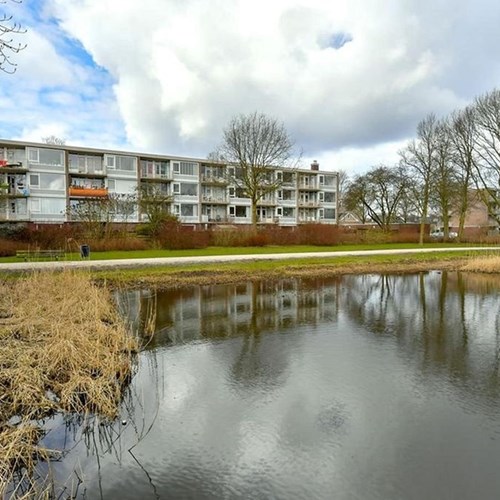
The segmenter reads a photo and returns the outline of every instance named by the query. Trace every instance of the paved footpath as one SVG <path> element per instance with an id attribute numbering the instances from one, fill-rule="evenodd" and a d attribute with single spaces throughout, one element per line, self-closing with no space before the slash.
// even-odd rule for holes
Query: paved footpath
<path id="1" fill-rule="evenodd" d="M 490 246 L 488 247 L 468 247 L 409 249 L 371 250 L 324 252 L 290 253 L 238 255 L 202 256 L 154 258 L 147 258 L 104 260 L 56 261 L 0 263 L 0 272 L 11 272 L 43 270 L 79 269 L 86 268 L 96 270 L 114 268 L 133 268 L 157 266 L 173 266 L 208 263 L 220 263 L 250 261 L 265 261 L 310 258 L 332 258 L 350 256 L 383 255 L 400 254 L 473 251 L 496 252 L 500 251 L 500 246 Z"/>

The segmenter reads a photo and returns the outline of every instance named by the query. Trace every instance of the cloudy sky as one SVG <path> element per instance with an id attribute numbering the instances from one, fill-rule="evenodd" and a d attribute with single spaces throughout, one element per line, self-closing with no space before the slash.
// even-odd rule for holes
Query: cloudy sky
<path id="1" fill-rule="evenodd" d="M 432 111 L 441 116 L 470 102 L 474 97 L 500 85 L 500 2 L 493 0 L 283 0 L 25 0 L 20 4 L 0 2 L 0 10 L 13 14 L 29 31 L 17 39 L 28 46 L 14 58 L 19 67 L 14 75 L 0 74 L 0 137 L 38 141 L 51 134 L 65 138 L 67 144 L 199 157 L 203 158 L 218 145 L 223 127 L 234 114 L 262 111 L 282 121 L 302 151 L 305 165 L 316 158 L 325 170 L 364 171 L 372 165 L 397 162 L 397 152 L 414 134 L 416 123 Z"/>

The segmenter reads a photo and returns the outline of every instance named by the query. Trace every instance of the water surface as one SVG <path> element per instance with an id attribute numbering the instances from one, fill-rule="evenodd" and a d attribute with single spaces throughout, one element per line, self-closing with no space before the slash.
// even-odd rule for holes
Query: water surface
<path id="1" fill-rule="evenodd" d="M 60 422 L 53 421 L 46 443 L 67 448 L 67 456 L 54 468 L 57 479 L 67 479 L 75 468 L 79 474 L 70 487 L 79 498 L 270 499 L 492 499 L 500 496 L 500 395 L 499 391 L 500 315 L 499 285 L 496 280 L 453 273 L 430 272 L 406 276 L 371 275 L 338 277 L 326 280 L 290 280 L 187 288 L 153 295 L 150 291 L 130 292 L 119 299 L 138 326 L 153 303 L 157 309 L 155 334 L 140 357 L 138 370 L 123 405 L 121 421 L 105 426 L 92 419 L 81 426 L 70 420 L 61 432 Z"/>

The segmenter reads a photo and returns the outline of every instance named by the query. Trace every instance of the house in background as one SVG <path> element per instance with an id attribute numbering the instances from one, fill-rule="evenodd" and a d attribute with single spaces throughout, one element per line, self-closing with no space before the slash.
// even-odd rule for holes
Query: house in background
<path id="1" fill-rule="evenodd" d="M 484 189 L 471 189 L 469 192 L 469 206 L 466 214 L 464 228 L 464 237 L 474 237 L 490 235 L 498 235 L 500 228 L 500 208 L 495 201 L 498 197 L 492 197 L 492 191 Z M 459 214 L 453 213 L 450 218 L 450 229 L 458 232 L 459 222 Z"/>

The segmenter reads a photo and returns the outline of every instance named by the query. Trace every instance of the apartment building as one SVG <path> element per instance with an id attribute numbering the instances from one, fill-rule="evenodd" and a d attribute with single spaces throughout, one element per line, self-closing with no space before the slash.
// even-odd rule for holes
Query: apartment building
<path id="1" fill-rule="evenodd" d="M 236 166 L 213 163 L 207 160 L 68 146 L 50 145 L 0 139 L 0 221 L 21 221 L 39 223 L 58 223 L 71 222 L 71 208 L 90 199 L 96 200 L 111 195 L 137 195 L 139 190 L 150 189 L 167 196 L 171 213 L 177 215 L 182 223 L 194 225 L 227 224 L 251 224 L 251 202 L 232 180 L 237 175 Z M 258 223 L 291 226 L 308 222 L 337 223 L 338 181 L 336 172 L 321 171 L 317 162 L 312 162 L 310 169 L 270 168 L 270 180 L 280 185 L 277 190 L 264 196 L 257 204 Z M 137 207 L 126 216 L 127 222 L 140 222 L 148 219 Z M 122 214 L 116 213 L 114 221 L 124 221 Z"/>

